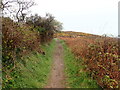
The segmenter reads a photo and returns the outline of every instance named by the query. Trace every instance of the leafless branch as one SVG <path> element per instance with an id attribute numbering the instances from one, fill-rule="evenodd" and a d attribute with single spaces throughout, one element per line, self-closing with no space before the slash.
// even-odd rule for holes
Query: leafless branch
<path id="1" fill-rule="evenodd" d="M 18 21 L 19 23 L 19 21 L 23 21 L 25 17 L 25 15 L 26 15 L 28 14 L 24 12 L 28 11 L 28 9 L 34 5 L 36 4 L 31 0 L 27 1 L 29 0 L 3 0 L 1 3 L 0 9 L 1 8 L 4 12 L 6 10 L 7 11 L 11 14 L 17 14 L 12 16 L 15 16 Z M 16 8 L 15 9 L 15 7 L 16 7 Z M 13 9 L 14 9 L 14 10 L 13 11 Z"/>

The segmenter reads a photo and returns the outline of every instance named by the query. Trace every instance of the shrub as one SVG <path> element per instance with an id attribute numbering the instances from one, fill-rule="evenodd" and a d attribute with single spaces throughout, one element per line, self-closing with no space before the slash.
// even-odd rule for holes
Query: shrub
<path id="1" fill-rule="evenodd" d="M 26 25 L 19 25 L 11 20 L 10 18 L 3 18 L 2 28 L 3 32 L 2 41 L 2 49 L 3 63 L 3 67 L 5 67 L 9 65 L 10 64 L 11 64 L 15 65 L 16 59 L 16 57 L 22 57 L 22 55 L 26 55 L 27 54 L 31 51 L 37 50 L 39 52 L 43 52 L 40 49 L 40 41 L 39 34 L 35 31 L 30 31 L 31 27 L 29 27 Z"/>
<path id="2" fill-rule="evenodd" d="M 76 56 L 76 58 L 83 58 L 85 66 L 86 65 L 87 65 L 86 70 L 89 71 L 91 76 L 95 79 L 96 79 L 100 86 L 104 88 L 118 88 L 118 83 L 120 79 L 119 76 L 119 71 L 118 64 L 119 66 L 119 61 L 118 56 L 119 58 L 118 51 L 118 39 L 114 38 L 106 37 L 95 36 L 97 37 L 89 36 L 89 38 L 86 34 L 86 36 L 82 36 L 74 38 L 72 37 L 60 37 L 60 39 L 63 39 L 71 49 L 72 51 Z"/>

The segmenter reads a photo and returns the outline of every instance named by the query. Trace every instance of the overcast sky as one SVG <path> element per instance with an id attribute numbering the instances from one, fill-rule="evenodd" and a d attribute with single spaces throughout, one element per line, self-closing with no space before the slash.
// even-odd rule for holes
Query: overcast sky
<path id="1" fill-rule="evenodd" d="M 101 35 L 104 34 L 111 34 L 117 36 L 118 34 L 118 1 L 120 1 L 120 0 L 33 0 L 35 1 L 37 5 L 31 8 L 32 14 L 37 13 L 42 16 L 45 16 L 46 13 L 50 13 L 54 15 L 57 20 L 63 23 L 63 30 L 68 31 L 76 31 L 89 33 Z"/>

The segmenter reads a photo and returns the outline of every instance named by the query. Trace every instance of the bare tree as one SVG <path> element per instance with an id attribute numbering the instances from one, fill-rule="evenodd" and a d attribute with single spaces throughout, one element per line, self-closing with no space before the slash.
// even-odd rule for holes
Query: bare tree
<path id="1" fill-rule="evenodd" d="M 14 19 L 17 19 L 18 22 L 23 21 L 24 21 L 25 18 L 28 12 L 28 9 L 34 5 L 36 4 L 32 1 L 34 0 L 3 0 L 1 3 L 1 8 L 3 11 L 4 15 L 7 15 L 9 13 L 10 18 L 11 16 L 16 18 Z"/>

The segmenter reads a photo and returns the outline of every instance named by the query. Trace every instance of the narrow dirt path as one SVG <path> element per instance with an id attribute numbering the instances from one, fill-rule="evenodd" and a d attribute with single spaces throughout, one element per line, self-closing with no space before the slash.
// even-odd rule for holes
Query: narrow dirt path
<path id="1" fill-rule="evenodd" d="M 53 63 L 51 73 L 47 86 L 44 88 L 65 88 L 65 83 L 64 68 L 63 53 L 63 48 L 59 40 L 56 40 L 56 46 L 53 57 Z"/>

